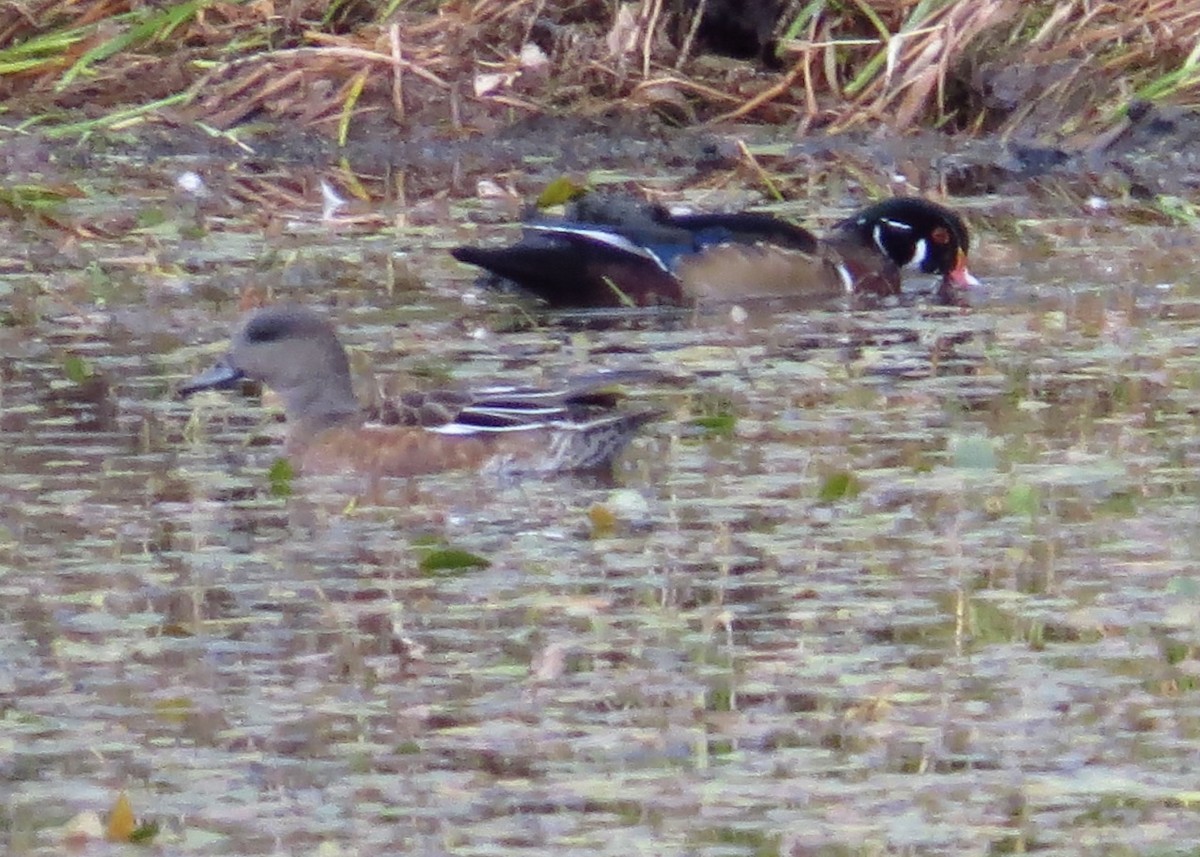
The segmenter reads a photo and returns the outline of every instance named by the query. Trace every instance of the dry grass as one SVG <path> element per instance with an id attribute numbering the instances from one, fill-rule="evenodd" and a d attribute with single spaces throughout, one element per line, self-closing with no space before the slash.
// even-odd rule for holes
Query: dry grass
<path id="1" fill-rule="evenodd" d="M 537 113 L 589 113 L 650 107 L 677 123 L 752 121 L 794 125 L 799 134 L 817 128 L 933 126 L 961 132 L 1098 133 L 1135 97 L 1190 105 L 1200 98 L 1200 0 L 1038 0 L 887 0 L 791 3 L 792 17 L 780 23 L 780 71 L 767 74 L 747 63 L 715 63 L 698 52 L 696 20 L 681 19 L 668 0 L 612 6 L 599 0 L 452 0 L 440 3 L 392 2 L 396 8 L 312 2 L 292 4 L 282 17 L 271 3 L 190 2 L 153 7 L 116 0 L 50 1 L 0 7 L 0 100 L 40 122 L 74 122 L 115 111 L 128 123 L 132 107 L 174 102 L 175 117 L 229 129 L 254 117 L 318 128 L 344 139 L 367 114 L 462 134 Z"/>

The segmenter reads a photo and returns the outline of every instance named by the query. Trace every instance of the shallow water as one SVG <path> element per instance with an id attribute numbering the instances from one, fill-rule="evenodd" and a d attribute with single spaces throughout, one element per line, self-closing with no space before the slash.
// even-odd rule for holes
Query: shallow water
<path id="1" fill-rule="evenodd" d="M 105 812 L 124 789 L 138 814 L 161 824 L 155 843 L 174 854 L 626 854 L 1169 853 L 1200 838 L 1194 772 L 1200 764 L 1197 626 L 1200 292 L 1192 267 L 1197 241 L 1189 230 L 1127 226 L 1116 213 L 1088 217 L 965 200 L 983 227 L 972 267 L 989 282 L 967 310 L 908 305 L 858 313 L 763 307 L 616 323 L 533 326 L 513 298 L 478 295 L 444 247 L 475 233 L 461 227 L 402 229 L 325 224 L 309 209 L 284 225 L 180 200 L 166 165 L 132 184 L 94 176 L 68 212 L 89 223 L 113 219 L 107 237 L 12 221 L 0 247 L 8 324 L 0 330 L 0 828 L 9 854 L 61 854 L 64 824 L 82 811 Z M 582 368 L 653 366 L 687 379 L 632 391 L 671 413 L 636 441 L 608 485 L 596 479 L 488 480 L 458 474 L 393 484 L 301 479 L 279 497 L 268 478 L 282 426 L 256 402 L 230 394 L 178 402 L 171 388 L 217 353 L 245 289 L 326 307 L 339 323 L 361 379 L 411 371 L 424 381 L 532 380 Z M 431 541 L 487 558 L 489 566 L 438 572 L 421 567 Z M 695 418 L 732 413 L 732 433 L 703 432 Z M 616 526 L 596 531 L 596 506 L 614 512 Z"/>

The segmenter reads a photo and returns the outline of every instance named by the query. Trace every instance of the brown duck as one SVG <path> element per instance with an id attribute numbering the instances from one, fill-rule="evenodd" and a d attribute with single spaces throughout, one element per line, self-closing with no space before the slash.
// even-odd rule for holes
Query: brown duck
<path id="1" fill-rule="evenodd" d="M 250 312 L 232 338 L 231 347 L 215 366 L 178 388 L 184 397 L 202 390 L 234 387 L 244 379 L 260 381 L 281 396 L 288 425 L 287 455 L 301 471 L 324 473 L 353 472 L 383 476 L 410 476 L 457 469 L 545 472 L 587 470 L 608 466 L 641 425 L 659 415 L 653 411 L 617 410 L 614 386 L 636 373 L 595 373 L 557 388 L 496 387 L 472 392 L 454 391 L 408 394 L 368 413 L 355 398 L 347 355 L 329 321 L 310 309 L 282 304 Z"/>

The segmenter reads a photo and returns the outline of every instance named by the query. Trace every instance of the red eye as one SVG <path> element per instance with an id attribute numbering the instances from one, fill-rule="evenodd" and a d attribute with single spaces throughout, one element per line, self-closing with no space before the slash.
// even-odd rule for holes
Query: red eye
<path id="1" fill-rule="evenodd" d="M 935 227 L 930 234 L 930 238 L 935 244 L 944 245 L 951 243 L 951 237 L 949 231 L 943 227 Z"/>

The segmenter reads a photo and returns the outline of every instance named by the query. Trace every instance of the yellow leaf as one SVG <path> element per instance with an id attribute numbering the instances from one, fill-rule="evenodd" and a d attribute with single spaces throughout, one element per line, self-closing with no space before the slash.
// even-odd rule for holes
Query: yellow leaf
<path id="1" fill-rule="evenodd" d="M 106 837 L 109 841 L 120 842 L 126 842 L 130 841 L 131 836 L 136 827 L 136 822 L 131 804 L 126 794 L 122 791 L 110 812 L 106 832 Z"/>
<path id="2" fill-rule="evenodd" d="M 563 205 L 577 198 L 586 192 L 587 188 L 582 184 L 567 176 L 560 176 L 552 181 L 543 189 L 536 202 L 538 209 L 544 209 L 559 205 Z"/>
<path id="3" fill-rule="evenodd" d="M 613 535 L 617 527 L 618 521 L 616 514 L 607 506 L 598 503 L 589 508 L 588 515 L 592 530 L 591 537 L 597 539 Z"/>

